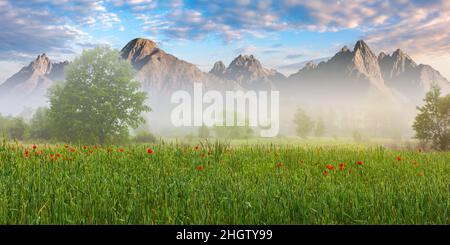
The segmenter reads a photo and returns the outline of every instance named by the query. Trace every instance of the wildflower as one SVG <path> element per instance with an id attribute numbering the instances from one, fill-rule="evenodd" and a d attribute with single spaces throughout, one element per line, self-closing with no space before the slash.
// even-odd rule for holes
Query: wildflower
<path id="1" fill-rule="evenodd" d="M 359 165 L 363 165 L 363 163 L 360 159 L 357 163 Z"/>
<path id="2" fill-rule="evenodd" d="M 401 157 L 399 156 L 397 156 L 396 159 L 397 161 L 401 161 Z"/>
<path id="3" fill-rule="evenodd" d="M 57 158 L 61 157 L 61 154 L 57 153 L 56 156 Z"/>
<path id="4" fill-rule="evenodd" d="M 343 171 L 345 167 L 345 164 L 344 163 L 340 163 L 340 170 Z"/>
<path id="5" fill-rule="evenodd" d="M 152 154 L 153 152 L 154 151 L 150 148 L 147 150 L 148 154 Z"/>
<path id="6" fill-rule="evenodd" d="M 194 150 L 198 150 L 199 148 L 199 146 L 197 144 L 194 148 Z"/>
<path id="7" fill-rule="evenodd" d="M 334 168 L 334 166 L 329 164 L 326 164 L 325 167 L 330 170 L 333 170 Z"/>
<path id="8" fill-rule="evenodd" d="M 67 145 L 66 143 L 64 147 L 67 149 L 69 147 L 68 143 Z"/>
<path id="9" fill-rule="evenodd" d="M 277 168 L 278 166 L 279 168 L 283 166 L 284 165 L 280 162 L 278 162 L 277 164 Z"/>
<path id="10" fill-rule="evenodd" d="M 35 145 L 33 145 L 32 148 L 35 149 L 38 147 Z"/>
<path id="11" fill-rule="evenodd" d="M 77 150 L 75 148 L 71 148 L 70 150 L 71 152 L 75 152 Z"/>
<path id="12" fill-rule="evenodd" d="M 198 170 L 200 171 L 204 169 L 203 168 L 202 166 L 198 166 L 197 169 Z"/>
<path id="13" fill-rule="evenodd" d="M 120 152 L 124 152 L 124 149 L 123 148 L 119 148 L 118 151 Z"/>
<path id="14" fill-rule="evenodd" d="M 83 149 L 87 149 L 88 148 L 85 144 L 83 147 Z"/>
<path id="15" fill-rule="evenodd" d="M 324 176 L 328 176 L 329 172 L 328 171 L 324 171 Z"/>

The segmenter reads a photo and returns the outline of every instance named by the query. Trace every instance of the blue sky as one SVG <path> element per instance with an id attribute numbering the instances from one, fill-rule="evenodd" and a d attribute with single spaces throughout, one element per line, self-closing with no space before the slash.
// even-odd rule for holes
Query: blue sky
<path id="1" fill-rule="evenodd" d="M 302 62 L 331 56 L 343 46 L 347 45 L 351 48 L 356 40 L 365 39 L 375 52 L 385 51 L 391 52 L 398 48 L 402 48 L 420 63 L 428 63 L 450 78 L 450 2 L 444 0 L 418 1 L 408 1 L 404 0 L 388 1 L 361 0 L 345 1 L 262 0 L 258 1 L 248 0 L 225 1 L 213 0 L 168 0 L 164 1 L 152 0 L 91 0 L 40 0 L 18 1 L 0 0 L 0 82 L 13 73 L 21 66 L 28 63 L 41 53 L 47 53 L 51 59 L 58 60 L 72 59 L 85 48 L 91 48 L 98 44 L 108 44 L 119 49 L 132 39 L 138 37 L 146 37 L 154 40 L 166 51 L 195 64 L 206 71 L 219 59 L 227 64 L 239 54 L 254 54 L 266 67 L 278 69 L 287 75 L 301 68 Z"/>

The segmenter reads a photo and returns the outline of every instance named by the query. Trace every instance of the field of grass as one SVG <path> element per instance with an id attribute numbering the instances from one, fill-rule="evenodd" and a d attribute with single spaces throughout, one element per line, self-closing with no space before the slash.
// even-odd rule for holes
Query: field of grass
<path id="1" fill-rule="evenodd" d="M 217 143 L 182 144 L 173 142 L 148 145 L 115 146 L 49 145 L 24 145 L 2 142 L 0 146 L 0 224 L 449 224 L 450 184 L 450 152 L 439 153 L 411 151 L 396 151 L 375 146 L 341 145 L 270 144 L 246 143 L 237 144 Z"/>

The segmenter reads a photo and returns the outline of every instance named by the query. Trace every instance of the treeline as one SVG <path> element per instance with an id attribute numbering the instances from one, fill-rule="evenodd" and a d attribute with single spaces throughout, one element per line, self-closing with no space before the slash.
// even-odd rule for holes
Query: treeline
<path id="1" fill-rule="evenodd" d="M 31 119 L 27 120 L 20 116 L 12 117 L 14 116 L 4 116 L 0 114 L 0 134 L 4 137 L 13 140 L 50 140 L 52 137 L 50 125 L 48 118 L 48 108 L 38 108 L 34 113 Z"/>

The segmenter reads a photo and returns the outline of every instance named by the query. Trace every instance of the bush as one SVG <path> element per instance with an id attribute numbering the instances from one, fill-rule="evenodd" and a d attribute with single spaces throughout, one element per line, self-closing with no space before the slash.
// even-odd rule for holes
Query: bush
<path id="1" fill-rule="evenodd" d="M 140 131 L 142 132 L 138 132 L 138 133 L 133 139 L 134 142 L 137 143 L 155 143 L 157 140 L 156 136 L 154 136 L 151 132 L 145 131 Z"/>

